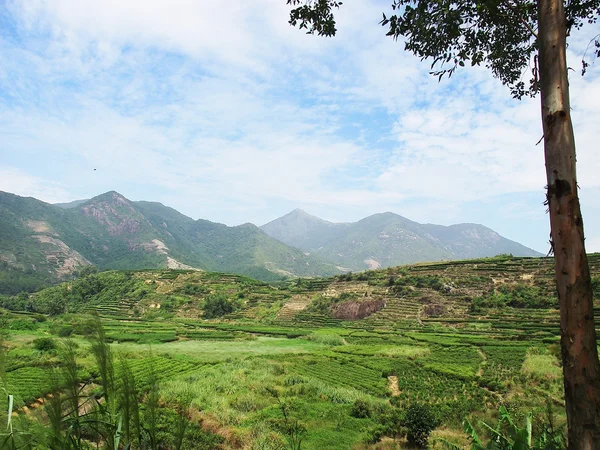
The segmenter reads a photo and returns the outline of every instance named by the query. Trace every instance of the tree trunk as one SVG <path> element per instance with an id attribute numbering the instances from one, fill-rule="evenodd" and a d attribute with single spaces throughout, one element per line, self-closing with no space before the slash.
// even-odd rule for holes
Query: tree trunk
<path id="1" fill-rule="evenodd" d="M 600 450 L 600 364 L 598 360 L 591 280 L 584 245 L 583 225 L 577 192 L 575 146 L 570 110 L 566 56 L 566 22 L 562 0 L 538 0 L 538 31 L 541 104 L 548 190 L 547 192 L 558 296 L 560 304 L 561 346 L 568 431 L 569 450 Z"/>

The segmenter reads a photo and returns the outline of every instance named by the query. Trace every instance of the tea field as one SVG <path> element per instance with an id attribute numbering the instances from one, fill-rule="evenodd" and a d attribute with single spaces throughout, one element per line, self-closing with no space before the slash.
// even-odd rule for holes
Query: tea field
<path id="1" fill-rule="evenodd" d="M 154 379 L 163 406 L 183 396 L 191 399 L 190 419 L 223 439 L 212 448 L 291 449 L 289 424 L 296 424 L 301 449 L 405 448 L 407 444 L 401 436 L 385 436 L 385 422 L 415 404 L 428 405 L 438 422 L 429 442 L 430 448 L 445 448 L 444 440 L 467 446 L 461 423 L 465 417 L 493 424 L 503 404 L 518 421 L 532 411 L 535 424 L 544 421 L 550 410 L 558 427 L 564 425 L 561 372 L 558 346 L 560 330 L 551 259 L 504 257 L 414 265 L 320 279 L 300 279 L 271 285 L 240 276 L 192 271 L 102 272 L 32 294 L 1 298 L 4 347 L 3 378 L 6 391 L 13 395 L 18 414 L 43 422 L 42 406 L 61 383 L 61 342 L 68 339 L 76 348 L 79 381 L 93 388 L 100 372 L 90 353 L 89 335 L 98 316 L 115 360 L 117 380 L 124 378 L 119 360 L 139 383 L 141 396 Z M 600 289 L 600 255 L 592 254 L 590 264 L 596 289 Z M 600 303 L 594 310 L 600 320 Z"/>

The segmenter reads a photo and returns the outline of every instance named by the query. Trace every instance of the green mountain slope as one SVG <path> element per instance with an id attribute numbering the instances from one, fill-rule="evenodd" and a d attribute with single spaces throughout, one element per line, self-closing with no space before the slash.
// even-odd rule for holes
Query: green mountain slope
<path id="1" fill-rule="evenodd" d="M 24 281 L 11 286 L 11 280 L 29 274 L 40 282 L 55 281 L 71 277 L 81 266 L 93 264 L 103 269 L 192 268 L 244 274 L 266 280 L 280 279 L 284 276 L 301 276 L 330 275 L 340 272 L 336 268 L 270 237 L 253 225 L 231 227 L 202 220 L 195 221 L 160 203 L 130 201 L 118 193 L 112 191 L 67 208 L 48 204 L 32 198 L 25 198 L 0 191 L 0 262 L 6 281 L 0 290 L 9 293 L 16 289 L 31 290 Z"/>
<path id="2" fill-rule="evenodd" d="M 539 253 L 522 245 L 504 238 L 489 228 L 475 224 L 462 224 L 447 226 L 427 224 L 423 225 L 390 212 L 372 215 L 355 223 L 334 224 L 298 210 L 260 227 L 269 235 L 289 245 L 298 247 L 335 264 L 353 270 L 363 270 L 419 262 L 493 256 L 498 254 L 509 253 L 519 256 L 540 256 Z"/>

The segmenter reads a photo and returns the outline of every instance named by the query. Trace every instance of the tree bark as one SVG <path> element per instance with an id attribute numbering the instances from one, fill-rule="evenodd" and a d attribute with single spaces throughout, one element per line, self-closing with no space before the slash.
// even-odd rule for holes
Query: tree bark
<path id="1" fill-rule="evenodd" d="M 562 0 L 538 0 L 538 31 L 541 107 L 544 136 L 547 183 L 547 192 L 558 296 L 560 304 L 561 342 L 566 410 L 567 416 L 569 450 L 600 450 L 600 368 L 593 311 L 593 293 L 584 242 L 583 225 L 577 191 L 575 145 L 570 110 L 567 66 L 566 61 L 566 21 Z"/>

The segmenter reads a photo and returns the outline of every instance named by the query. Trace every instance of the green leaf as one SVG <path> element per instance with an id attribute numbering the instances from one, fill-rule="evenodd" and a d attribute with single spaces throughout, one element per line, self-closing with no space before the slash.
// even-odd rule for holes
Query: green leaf
<path id="1" fill-rule="evenodd" d="M 8 397 L 8 409 L 7 416 L 8 414 L 7 423 L 7 430 L 11 431 L 12 433 L 12 428 L 11 423 L 12 415 L 14 400 L 13 395 L 9 394 Z"/>

